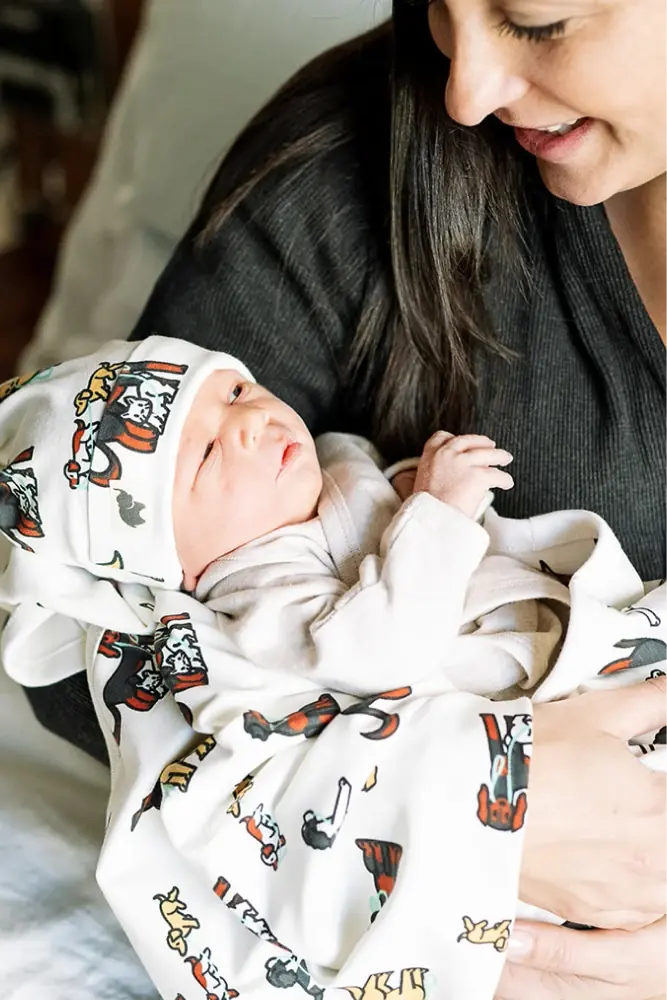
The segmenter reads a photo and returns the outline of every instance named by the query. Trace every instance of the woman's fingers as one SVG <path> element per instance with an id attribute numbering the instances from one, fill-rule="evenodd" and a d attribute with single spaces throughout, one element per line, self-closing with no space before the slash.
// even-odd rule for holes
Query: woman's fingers
<path id="1" fill-rule="evenodd" d="M 538 969 L 517 966 L 507 963 L 495 996 L 494 1000 L 649 1000 L 629 991 L 626 987 L 578 977 L 545 972 Z"/>
<path id="2" fill-rule="evenodd" d="M 661 729 L 667 722 L 667 677 L 664 676 L 650 679 L 640 684 L 592 694 L 598 701 L 598 716 L 606 731 L 624 741 L 642 734 Z"/>
<path id="3" fill-rule="evenodd" d="M 665 778 L 650 771 L 629 753 L 626 740 L 610 734 L 608 693 L 594 692 L 557 702 L 535 704 L 529 800 L 520 878 L 520 896 L 525 902 L 568 916 L 570 920 L 603 928 L 635 927 L 665 910 Z M 640 731 L 650 722 L 651 698 L 648 713 L 641 698 L 638 710 L 629 709 L 635 723 L 641 719 Z M 618 691 L 622 703 L 643 688 L 651 695 L 651 684 L 641 684 Z"/>
<path id="4" fill-rule="evenodd" d="M 606 992 L 590 992 L 590 980 L 581 980 L 568 976 L 561 976 L 531 968 L 516 966 L 508 962 L 501 978 L 494 1000 L 629 1000 L 615 993 L 611 996 L 609 984 L 604 987 Z"/>
<path id="5" fill-rule="evenodd" d="M 665 937 L 666 923 L 664 919 L 637 932 L 615 931 L 580 931 L 549 924 L 517 922 L 510 939 L 507 963 L 495 1000 L 615 1000 L 649 1000 L 659 996 L 665 985 Z M 520 945 L 527 942 L 527 947 L 520 951 Z"/>
<path id="6" fill-rule="evenodd" d="M 508 961 L 562 976 L 578 976 L 588 978 L 608 979 L 614 972 L 613 963 L 609 963 L 609 937 L 614 931 L 583 931 L 550 924 L 536 924 L 517 922 L 512 935 L 515 939 L 508 950 Z"/>

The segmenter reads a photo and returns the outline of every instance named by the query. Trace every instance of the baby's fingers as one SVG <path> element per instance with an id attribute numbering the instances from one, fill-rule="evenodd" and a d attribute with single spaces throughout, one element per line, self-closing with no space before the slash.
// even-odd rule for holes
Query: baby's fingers
<path id="1" fill-rule="evenodd" d="M 470 434 L 465 435 L 451 436 L 447 442 L 448 446 L 448 450 L 460 453 L 475 451 L 482 449 L 495 449 L 495 441 L 484 435 Z"/>
<path id="2" fill-rule="evenodd" d="M 508 452 L 502 449 L 492 448 L 482 448 L 481 447 L 466 452 L 465 458 L 471 467 L 496 466 L 502 466 L 509 465 L 513 460 L 513 456 Z"/>
<path id="3" fill-rule="evenodd" d="M 513 476 L 499 469 L 490 468 L 488 471 L 488 489 L 494 489 L 509 490 L 513 488 L 514 484 Z"/>
<path id="4" fill-rule="evenodd" d="M 436 451 L 444 445 L 451 441 L 455 438 L 455 435 L 445 430 L 439 430 L 432 435 L 427 441 L 424 447 L 424 452 L 432 451 Z"/>

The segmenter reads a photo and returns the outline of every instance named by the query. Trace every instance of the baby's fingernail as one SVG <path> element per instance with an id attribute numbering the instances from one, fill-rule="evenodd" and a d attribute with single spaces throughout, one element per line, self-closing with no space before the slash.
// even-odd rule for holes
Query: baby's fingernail
<path id="1" fill-rule="evenodd" d="M 523 930 L 513 930 L 509 938 L 507 951 L 509 960 L 514 960 L 527 957 L 530 953 L 533 947 L 533 936 L 529 933 Z"/>

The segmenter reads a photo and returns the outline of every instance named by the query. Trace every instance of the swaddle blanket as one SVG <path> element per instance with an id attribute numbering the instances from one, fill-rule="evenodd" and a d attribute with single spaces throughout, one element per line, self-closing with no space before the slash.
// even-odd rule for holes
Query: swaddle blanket
<path id="1" fill-rule="evenodd" d="M 534 699 L 560 697 L 588 685 L 638 681 L 664 668 L 664 590 L 647 593 L 606 523 L 589 512 L 567 512 L 514 522 L 488 512 L 482 527 L 424 494 L 399 507 L 367 446 L 339 436 L 319 442 L 327 481 L 317 520 L 265 536 L 211 566 L 195 596 L 157 588 L 151 595 L 123 590 L 130 611 L 148 603 L 157 626 L 153 635 L 91 628 L 80 647 L 113 765 L 106 839 L 98 869 L 99 884 L 163 996 L 215 1000 L 235 997 L 398 998 L 493 997 L 514 917 L 525 815 L 530 808 L 531 693 Z M 5 648 L 12 671 L 27 681 L 37 632 L 10 628 Z M 636 752 L 658 761 L 665 733 L 648 735 Z"/>

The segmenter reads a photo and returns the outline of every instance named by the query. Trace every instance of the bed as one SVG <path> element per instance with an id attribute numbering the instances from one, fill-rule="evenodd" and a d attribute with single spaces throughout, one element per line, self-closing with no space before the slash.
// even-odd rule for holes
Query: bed
<path id="1" fill-rule="evenodd" d="M 0 670 L 0 840 L 3 860 L 0 869 L 0 963 L 2 1000 L 159 1000 L 154 990 L 98 889 L 93 875 L 103 832 L 108 780 L 107 770 L 82 752 L 43 730 L 33 717 L 23 691 Z"/>

